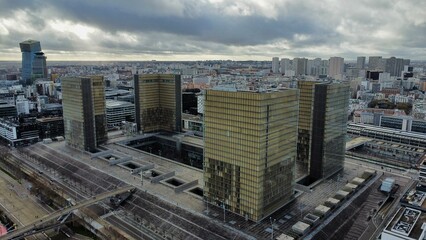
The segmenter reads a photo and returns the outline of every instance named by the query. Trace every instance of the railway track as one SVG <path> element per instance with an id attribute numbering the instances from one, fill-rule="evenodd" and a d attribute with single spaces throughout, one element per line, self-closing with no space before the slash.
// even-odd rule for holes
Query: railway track
<path id="1" fill-rule="evenodd" d="M 138 190 L 134 194 L 123 206 L 129 215 L 149 223 L 161 235 L 168 234 L 173 236 L 178 239 L 246 239 L 246 237 L 239 235 L 218 223 L 201 216 L 197 216 L 162 200 L 144 191 Z M 36 144 L 25 148 L 20 149 L 22 159 L 36 165 L 50 176 L 52 181 L 56 181 L 63 186 L 70 195 L 75 194 L 77 200 L 81 200 L 101 193 L 110 191 L 118 187 L 124 186 L 128 186 L 128 184 L 102 171 L 100 171 L 67 155 L 56 152 L 42 144 Z M 147 234 L 138 228 L 137 224 L 118 216 L 105 218 L 121 228 L 127 233 L 132 236 L 136 236 L 135 231 L 139 231 L 139 234 Z"/>

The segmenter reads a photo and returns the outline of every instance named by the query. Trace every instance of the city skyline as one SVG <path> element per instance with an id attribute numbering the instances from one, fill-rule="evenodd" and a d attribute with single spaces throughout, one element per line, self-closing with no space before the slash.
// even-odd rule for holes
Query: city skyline
<path id="1" fill-rule="evenodd" d="M 415 60 L 424 60 L 426 55 L 424 39 L 426 32 L 425 1 L 362 1 L 339 3 L 327 1 L 318 6 L 314 1 L 293 2 L 289 1 L 211 1 L 160 1 L 152 2 L 130 1 L 125 4 L 112 1 L 74 1 L 70 2 L 52 1 L 22 1 L 18 2 L 4 1 L 0 2 L 0 60 L 11 61 L 20 60 L 19 42 L 32 39 L 42 42 L 45 54 L 49 56 L 49 61 L 76 60 L 114 61 L 165 60 L 173 61 L 192 60 L 270 60 L 274 56 L 290 58 L 299 57 L 308 58 L 338 56 L 350 60 L 356 60 L 356 56 L 381 56 L 385 57 L 398 56 Z"/>

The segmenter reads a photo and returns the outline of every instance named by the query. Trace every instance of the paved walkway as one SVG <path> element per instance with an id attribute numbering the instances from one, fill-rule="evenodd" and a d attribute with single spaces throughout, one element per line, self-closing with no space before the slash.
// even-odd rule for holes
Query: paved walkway
<path id="1" fill-rule="evenodd" d="M 141 186 L 141 181 L 139 175 L 131 175 L 129 171 L 116 165 L 115 166 L 111 166 L 105 161 L 98 158 L 91 159 L 89 155 L 75 149 L 66 146 L 64 142 L 54 142 L 54 143 L 44 145 L 53 150 L 72 157 L 77 160 L 85 163 L 99 170 L 107 173 L 123 181 L 140 189 L 145 190 L 161 199 L 173 204 L 175 204 L 193 213 L 202 214 L 205 208 L 203 201 L 199 198 L 185 192 L 177 194 L 175 193 L 173 188 L 160 183 L 155 184 L 150 182 L 148 179 L 144 179 L 143 186 Z M 203 175 L 202 171 L 183 166 L 168 160 L 163 159 L 157 156 L 148 154 L 131 148 L 115 144 L 111 144 L 106 147 L 122 154 L 133 157 L 132 161 L 140 164 L 155 163 L 155 170 L 164 173 L 174 171 L 176 175 L 174 177 L 187 182 L 198 180 L 198 187 L 202 188 L 203 182 Z"/>
<path id="2" fill-rule="evenodd" d="M 59 210 L 49 215 L 44 216 L 40 219 L 32 222 L 28 224 L 24 227 L 18 228 L 17 231 L 12 232 L 5 236 L 4 239 L 8 238 L 14 238 L 20 236 L 24 233 L 28 232 L 32 229 L 35 229 L 42 226 L 46 223 L 54 220 L 61 216 L 73 211 L 92 204 L 117 194 L 119 194 L 129 190 L 133 188 L 132 186 L 128 186 L 115 190 L 100 194 L 90 199 L 82 201 L 70 207 Z M 1 236 L 0 239 L 3 239 Z"/>
<path id="3" fill-rule="evenodd" d="M 27 189 L 2 171 L 0 171 L 0 207 L 9 217 L 13 221 L 19 226 L 26 225 L 36 220 L 37 218 L 42 217 L 48 213 L 41 205 L 36 202 Z"/>

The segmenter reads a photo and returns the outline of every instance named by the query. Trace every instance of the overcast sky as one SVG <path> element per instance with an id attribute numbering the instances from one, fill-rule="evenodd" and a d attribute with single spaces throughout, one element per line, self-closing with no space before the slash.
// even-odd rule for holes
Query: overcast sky
<path id="1" fill-rule="evenodd" d="M 24 0 L 0 0 L 0 60 L 21 60 L 19 42 L 29 39 L 39 40 L 48 60 L 193 60 L 220 59 L 245 60 L 270 60 L 272 56 L 285 57 L 321 57 L 327 59 L 331 56 L 340 56 L 346 59 L 354 59 L 358 56 L 380 55 L 385 57 L 394 56 L 426 61 L 426 0 L 229 0 Z"/>

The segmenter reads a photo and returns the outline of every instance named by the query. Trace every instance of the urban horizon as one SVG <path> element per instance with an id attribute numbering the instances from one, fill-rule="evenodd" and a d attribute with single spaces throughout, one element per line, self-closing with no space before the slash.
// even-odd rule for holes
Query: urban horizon
<path id="1" fill-rule="evenodd" d="M 245 240 L 374 239 L 391 240 L 426 239 L 426 0 L 328 0 L 324 1 L 258 0 L 130 0 L 118 2 L 113 0 L 24 0 L 14 1 L 0 0 L 0 217 L 0 239 L 34 238 L 39 239 L 162 239 Z"/>
<path id="2" fill-rule="evenodd" d="M 212 59 L 200 60 L 196 59 L 192 60 L 161 60 L 157 59 L 137 60 L 51 60 L 48 56 L 47 61 L 49 66 L 52 63 L 75 63 L 79 62 L 84 63 L 103 63 L 101 62 L 110 63 L 118 63 L 123 62 L 121 63 L 153 62 L 208 62 L 212 62 L 216 61 L 221 62 L 231 61 L 238 62 L 272 62 L 272 57 L 269 59 L 263 59 L 259 60 L 251 59 L 240 60 L 226 59 Z M 21 64 L 21 60 L 0 60 L 0 63 L 14 63 Z M 410 59 L 411 63 L 421 63 L 426 62 L 426 60 L 420 59 Z M 346 59 L 345 57 L 344 62 L 347 63 L 356 63 L 358 59 Z M 319 58 L 319 57 L 308 58 L 306 57 L 302 57 L 300 58 L 312 59 Z M 323 60 L 329 60 L 332 56 L 326 58 L 321 58 Z M 368 60 L 369 56 L 365 56 Z M 289 57 L 290 60 L 295 59 Z M 366 61 L 367 66 L 369 61 Z M 340 57 L 338 56 L 333 56 L 334 57 Z M 382 56 L 380 57 L 387 58 Z"/>
<path id="3" fill-rule="evenodd" d="M 15 43 L 31 39 L 36 39 L 43 43 L 42 47 L 50 60 L 98 60 L 115 61 L 120 60 L 143 61 L 155 59 L 160 61 L 205 60 L 223 59 L 242 60 L 266 60 L 275 56 L 316 58 L 327 58 L 331 56 L 338 56 L 347 59 L 354 59 L 358 56 L 398 56 L 404 58 L 421 60 L 426 58 L 424 38 L 426 22 L 422 9 L 426 9 L 426 3 L 422 1 L 397 1 L 393 3 L 371 1 L 348 2 L 341 4 L 331 1 L 324 2 L 320 7 L 313 8 L 315 1 L 292 2 L 286 1 L 211 1 L 176 1 L 172 4 L 166 1 L 160 1 L 155 3 L 135 1 L 128 4 L 120 4 L 113 2 L 81 1 L 68 3 L 55 1 L 31 1 L 19 3 L 4 1 L 0 2 L 0 60 L 19 60 L 20 56 L 19 46 Z"/>

